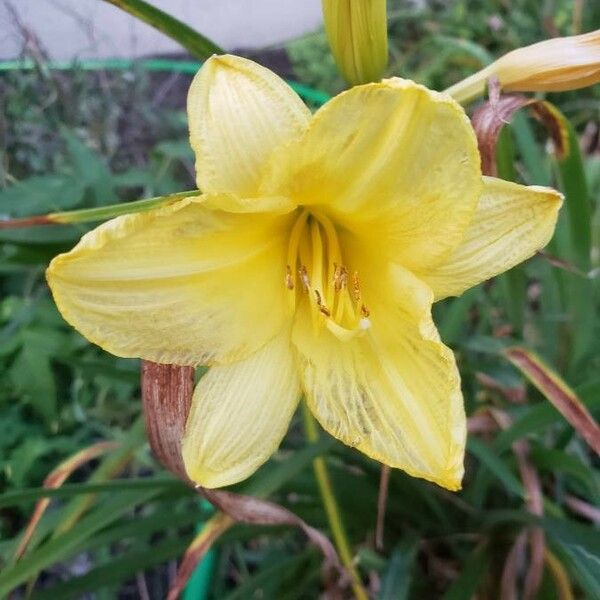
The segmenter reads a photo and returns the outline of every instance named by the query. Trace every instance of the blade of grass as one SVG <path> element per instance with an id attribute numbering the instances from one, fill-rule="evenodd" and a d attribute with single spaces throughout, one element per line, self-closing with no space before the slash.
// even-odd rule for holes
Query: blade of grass
<path id="1" fill-rule="evenodd" d="M 76 597 L 80 597 L 88 592 L 94 592 L 105 586 L 117 584 L 133 576 L 139 571 L 143 571 L 168 560 L 176 557 L 184 551 L 187 543 L 187 539 L 178 536 L 168 539 L 148 548 L 141 550 L 136 550 L 119 555 L 114 559 L 98 567 L 94 568 L 84 575 L 59 584 L 41 592 L 36 593 L 32 596 L 32 600 L 53 600 L 60 598 L 65 600 Z"/>
<path id="2" fill-rule="evenodd" d="M 36 576 L 44 569 L 51 565 L 66 559 L 76 553 L 82 543 L 104 527 L 117 519 L 123 514 L 131 510 L 135 506 L 148 500 L 157 494 L 157 489 L 123 493 L 114 497 L 108 502 L 93 511 L 79 522 L 77 527 L 52 539 L 29 553 L 21 561 L 10 567 L 4 568 L 0 576 L 0 597 L 4 597 L 11 591 L 29 579 Z"/>
<path id="3" fill-rule="evenodd" d="M 569 150 L 563 158 L 558 160 L 558 166 L 561 189 L 565 195 L 565 209 L 569 226 L 569 234 L 570 256 L 565 257 L 573 262 L 583 271 L 587 272 L 590 268 L 591 236 L 591 227 L 592 217 L 590 200 L 583 160 L 579 146 L 578 140 L 572 125 L 565 118 L 569 141 Z"/>
<path id="4" fill-rule="evenodd" d="M 104 441 L 85 448 L 61 463 L 48 475 L 44 481 L 44 488 L 56 489 L 61 487 L 63 483 L 73 472 L 86 463 L 98 457 L 103 454 L 116 449 L 118 445 L 114 442 L 110 442 Z M 36 527 L 50 503 L 50 498 L 41 498 L 37 503 L 32 516 L 25 530 L 15 554 L 14 559 L 19 560 L 25 552 Z"/>
<path id="5" fill-rule="evenodd" d="M 104 492 L 117 493 L 145 489 L 156 489 L 163 490 L 172 488 L 185 492 L 190 489 L 175 479 L 163 477 L 143 478 L 138 479 L 109 481 L 104 483 L 80 484 L 66 484 L 59 488 L 33 488 L 18 490 L 4 494 L 0 498 L 0 508 L 8 506 L 14 506 L 42 498 L 59 498 L 66 499 L 87 494 L 95 494 Z"/>

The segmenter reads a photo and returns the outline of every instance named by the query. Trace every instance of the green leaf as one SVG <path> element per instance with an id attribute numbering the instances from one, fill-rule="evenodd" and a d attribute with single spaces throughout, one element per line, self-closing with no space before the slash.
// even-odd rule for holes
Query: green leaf
<path id="1" fill-rule="evenodd" d="M 436 321 L 440 324 L 438 328 L 441 336 L 445 343 L 451 345 L 457 342 L 466 329 L 465 325 L 468 323 L 468 314 L 474 303 L 478 300 L 481 295 L 481 287 L 477 286 L 469 290 L 460 296 L 456 298 L 449 299 L 444 302 L 444 308 L 441 318 Z"/>
<path id="2" fill-rule="evenodd" d="M 390 558 L 386 569 L 382 576 L 381 589 L 379 597 L 380 600 L 405 600 L 409 598 L 409 591 L 412 579 L 412 570 L 418 551 L 420 541 L 418 537 L 410 535 L 403 540 L 394 550 Z"/>
<path id="3" fill-rule="evenodd" d="M 202 60 L 209 58 L 212 54 L 224 54 L 223 50 L 213 42 L 188 26 L 184 23 L 142 0 L 104 0 L 121 9 L 165 34 L 180 44 L 193 55 Z"/>
<path id="4" fill-rule="evenodd" d="M 564 418 L 553 405 L 545 401 L 525 408 L 517 417 L 509 428 L 499 434 L 494 443 L 495 452 L 499 453 L 509 448 L 514 441 L 534 433 L 540 433 L 549 427 L 558 424 L 568 427 Z M 593 381 L 574 389 L 585 406 L 593 413 L 600 410 L 600 381 Z"/>
<path id="5" fill-rule="evenodd" d="M 309 558 L 314 554 L 314 549 L 309 549 L 297 556 L 290 557 L 282 556 L 273 556 L 270 561 L 265 561 L 267 566 L 251 576 L 231 593 L 226 596 L 223 600 L 244 600 L 257 597 L 276 598 L 281 598 L 281 588 L 287 578 L 296 574 L 293 585 L 299 587 L 305 585 L 310 576 L 307 572 L 306 566 Z"/>
<path id="6" fill-rule="evenodd" d="M 85 517 L 81 519 L 77 526 L 43 544 L 23 557 L 21 561 L 9 567 L 5 567 L 0 575 L 0 597 L 5 597 L 9 592 L 29 579 L 36 576 L 45 568 L 64 560 L 77 553 L 79 546 L 97 532 L 129 511 L 135 506 L 148 500 L 157 494 L 158 490 L 152 489 L 133 492 L 124 492 L 113 497 L 110 501 L 97 508 Z"/>
<path id="7" fill-rule="evenodd" d="M 531 126 L 526 117 L 521 111 L 514 115 L 510 128 L 514 136 L 516 146 L 518 150 L 529 175 L 529 181 L 526 183 L 534 183 L 538 185 L 549 185 L 551 181 L 549 163 L 545 151 L 541 149 L 539 144 L 536 140 Z"/>
<path id="8" fill-rule="evenodd" d="M 577 579 L 579 583 L 588 593 L 587 598 L 600 598 L 600 537 L 597 529 L 562 519 L 547 518 L 542 520 L 542 525 L 553 543 L 552 545 L 563 560 L 568 569 Z"/>
<path id="9" fill-rule="evenodd" d="M 600 479 L 592 466 L 583 462 L 577 457 L 564 451 L 556 449 L 539 447 L 532 447 L 530 454 L 532 460 L 537 467 L 552 473 L 561 473 L 569 475 L 580 482 L 594 497 L 594 504 L 600 504 Z"/>
<path id="10" fill-rule="evenodd" d="M 32 600 L 54 600 L 58 598 L 65 599 L 79 597 L 87 592 L 96 591 L 100 588 L 122 582 L 139 572 L 178 556 L 184 551 L 189 543 L 189 539 L 180 535 L 175 538 L 166 540 L 151 547 L 122 554 L 100 566 L 93 569 L 84 575 L 59 584 L 41 592 L 33 593 Z"/>
<path id="11" fill-rule="evenodd" d="M 481 549 L 475 549 L 463 563 L 465 566 L 458 578 L 450 587 L 443 596 L 441 600 L 471 600 L 474 596 L 480 584 L 487 572 L 490 559 L 487 553 Z"/>
<path id="12" fill-rule="evenodd" d="M 45 498 L 70 498 L 85 494 L 107 492 L 114 494 L 126 493 L 137 490 L 152 490 L 156 491 L 175 490 L 186 491 L 190 489 L 176 479 L 162 477 L 151 478 L 129 479 L 110 481 L 103 483 L 73 484 L 64 484 L 60 488 L 50 489 L 41 487 L 17 490 L 3 494 L 0 498 L 0 507 L 12 506 Z"/>
<path id="13" fill-rule="evenodd" d="M 495 451 L 483 442 L 474 436 L 470 436 L 468 440 L 467 448 L 469 452 L 476 456 L 483 466 L 484 466 L 501 481 L 508 490 L 519 497 L 524 498 L 524 491 L 521 483 Z"/>
<path id="14" fill-rule="evenodd" d="M 242 493 L 249 495 L 265 498 L 271 495 L 286 483 L 311 464 L 313 459 L 326 452 L 336 441 L 330 437 L 324 437 L 317 442 L 309 445 L 292 454 L 282 462 L 278 463 L 270 462 L 255 475 L 242 489 Z"/>
<path id="15" fill-rule="evenodd" d="M 183 140 L 166 140 L 156 145 L 154 151 L 172 159 L 185 160 L 194 161 L 194 154 L 187 139 Z"/>
<path id="16" fill-rule="evenodd" d="M 23 180 L 0 192 L 0 216 L 21 217 L 69 209 L 74 207 L 82 202 L 84 189 L 82 185 L 76 178 L 65 175 L 45 175 L 43 176 L 34 176 Z"/>
<path id="17" fill-rule="evenodd" d="M 15 359 L 9 371 L 10 377 L 18 393 L 49 425 L 53 423 L 56 416 L 57 390 L 48 355 L 33 345 L 24 345 Z"/>
<path id="18" fill-rule="evenodd" d="M 592 217 L 590 200 L 583 160 L 579 146 L 579 141 L 570 122 L 565 119 L 565 124 L 568 129 L 569 148 L 566 156 L 558 161 L 561 189 L 565 195 L 565 205 L 562 210 L 566 213 L 569 227 L 570 256 L 564 257 L 573 262 L 584 271 L 588 271 L 590 267 L 591 241 L 591 227 Z"/>
<path id="19" fill-rule="evenodd" d="M 61 133 L 65 141 L 68 152 L 75 171 L 76 177 L 86 188 L 92 192 L 94 205 L 103 205 L 108 204 L 117 200 L 111 173 L 104 161 L 99 155 L 94 152 L 80 140 L 68 128 L 63 128 Z"/>

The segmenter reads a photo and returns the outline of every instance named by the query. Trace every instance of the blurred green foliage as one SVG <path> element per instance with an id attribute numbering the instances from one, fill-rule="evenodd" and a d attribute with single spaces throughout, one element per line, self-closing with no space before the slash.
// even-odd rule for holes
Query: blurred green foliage
<path id="1" fill-rule="evenodd" d="M 556 368 L 596 416 L 600 416 L 600 338 L 599 313 L 600 219 L 599 88 L 552 96 L 571 121 L 583 149 L 560 163 L 547 149 L 545 131 L 522 114 L 504 131 L 498 151 L 501 175 L 522 182 L 558 186 L 567 196 L 556 236 L 547 251 L 579 271 L 561 269 L 539 256 L 495 280 L 435 307 L 441 335 L 458 355 L 468 414 L 491 407 L 505 411 L 514 421 L 504 432 L 470 436 L 464 490 L 456 495 L 397 471 L 391 475 L 383 552 L 373 545 L 380 465 L 326 437 L 316 448 L 307 448 L 297 418 L 279 453 L 238 490 L 272 498 L 322 530 L 328 527 L 310 464 L 316 452 L 325 454 L 359 569 L 376 598 L 386 599 L 499 597 L 499 583 L 508 553 L 519 533 L 534 524 L 543 527 L 550 552 L 562 563 L 576 597 L 600 598 L 600 537 L 596 526 L 572 508 L 573 496 L 594 508 L 600 504 L 598 461 L 559 414 L 499 355 L 505 345 L 522 344 L 534 349 Z M 208 516 L 193 494 L 167 474 L 150 457 L 140 419 L 137 361 L 114 358 L 88 343 L 61 320 L 44 281 L 44 268 L 55 254 L 71 247 L 86 229 L 66 226 L 0 232 L 0 490 L 0 594 L 40 577 L 32 598 L 110 598 L 165 597 L 173 562 L 191 541 L 195 525 Z M 150 76 L 142 72 L 57 74 L 40 67 L 37 72 L 0 74 L 0 152 L 0 216 L 21 216 L 160 195 L 193 188 L 193 159 L 188 145 L 183 100 L 189 80 L 181 76 Z M 600 28 L 600 3 L 576 3 L 565 0 L 468 0 L 408 2 L 390 1 L 390 74 L 407 76 L 440 90 L 510 49 L 550 36 Z M 319 555 L 295 529 L 236 526 L 219 540 L 219 557 L 208 598 L 317 598 L 321 587 Z M 45 476 L 63 459 L 100 438 L 122 441 L 121 449 L 81 470 L 61 490 L 40 523 L 26 556 L 15 566 L 11 559 Z M 289 44 L 289 54 L 300 81 L 332 93 L 342 86 L 321 32 Z M 541 478 L 546 516 L 537 519 L 526 511 L 525 493 L 511 443 L 526 439 L 530 445 L 529 459 Z M 556 567 L 547 560 L 538 599 L 559 599 Z"/>

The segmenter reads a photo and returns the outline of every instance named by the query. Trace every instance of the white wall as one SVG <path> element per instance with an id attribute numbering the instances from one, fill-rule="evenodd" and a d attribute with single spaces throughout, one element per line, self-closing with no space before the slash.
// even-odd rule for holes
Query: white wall
<path id="1" fill-rule="evenodd" d="M 17 58 L 23 47 L 23 28 L 32 31 L 53 59 L 66 60 L 77 58 L 139 57 L 144 55 L 177 51 L 179 46 L 160 33 L 101 0 L 0 0 L 0 59 Z M 260 47 L 283 42 L 313 30 L 321 24 L 321 0 L 149 0 L 153 4 L 187 23 L 226 49 Z M 17 24 L 6 6 L 7 2 L 15 9 L 21 26 Z"/>

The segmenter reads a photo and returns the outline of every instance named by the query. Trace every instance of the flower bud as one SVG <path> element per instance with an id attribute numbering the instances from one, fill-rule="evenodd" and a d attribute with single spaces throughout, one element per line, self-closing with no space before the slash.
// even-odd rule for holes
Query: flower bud
<path id="1" fill-rule="evenodd" d="M 386 67 L 388 58 L 387 25 L 386 0 L 322 0 L 325 28 L 330 46 L 339 70 L 348 83 L 356 85 L 379 80 L 382 76 Z"/>
<path id="2" fill-rule="evenodd" d="M 487 80 L 493 76 L 498 77 L 502 89 L 506 91 L 563 91 L 576 89 L 592 85 L 600 81 L 600 29 L 583 35 L 550 39 L 509 52 L 487 67 L 445 90 L 459 102 L 466 103 L 484 93 Z"/>

